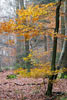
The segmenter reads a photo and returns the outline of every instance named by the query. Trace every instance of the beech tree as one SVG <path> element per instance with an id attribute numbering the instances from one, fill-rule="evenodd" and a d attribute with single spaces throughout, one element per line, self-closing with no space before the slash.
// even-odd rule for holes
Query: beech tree
<path id="1" fill-rule="evenodd" d="M 59 62 L 60 69 L 62 65 L 63 67 L 67 68 L 67 61 L 66 63 L 67 56 L 67 52 L 66 54 L 67 48 L 67 42 L 65 39 L 62 50 L 60 57 Z M 54 47 L 53 50 L 54 54 L 53 52 L 52 66 L 52 70 L 56 70 L 55 64 L 56 60 L 56 56 L 57 42 L 57 37 L 55 37 L 54 42 L 55 43 L 53 47 Z M 59 4 L 56 9 L 56 26 L 55 30 L 58 34 L 59 28 L 59 12 L 61 4 L 61 1 L 63 0 L 59 0 Z M 52 80 L 55 79 L 56 79 L 57 75 L 53 75 L 48 79 L 50 80 L 48 85 L 48 89 L 46 93 L 48 94 L 46 95 L 51 95 L 52 91 L 52 87 L 53 85 Z M 65 35 L 67 35 L 66 32 L 67 34 L 67 14 L 66 16 L 67 10 L 67 1 L 66 0 L 64 1 L 65 3 L 65 7 L 64 5 L 65 9 Z M 66 73 L 67 75 L 67 70 Z M 63 22 L 63 24 L 64 24 L 64 23 Z"/>
<path id="2" fill-rule="evenodd" d="M 48 32 L 43 23 L 39 22 L 39 20 L 47 19 L 46 18 L 48 15 L 49 17 L 53 15 L 53 13 L 51 13 L 50 8 L 52 9 L 52 6 L 54 11 L 54 9 L 55 3 L 50 3 L 46 5 L 47 4 L 44 4 L 40 5 L 42 4 L 36 5 L 35 6 L 33 5 L 29 6 L 31 7 L 27 7 L 27 9 L 21 8 L 23 9 L 18 9 L 17 12 L 18 17 L 14 20 L 16 21 L 12 20 L 8 21 L 10 22 L 5 23 L 1 23 L 0 31 L 2 34 L 2 31 L 8 32 L 11 33 L 9 32 L 14 32 L 15 34 L 19 33 L 18 36 L 18 37 L 20 36 L 24 36 L 24 40 L 23 38 L 22 41 L 25 41 L 25 48 L 26 52 L 24 53 L 26 53 L 26 57 L 22 59 L 24 59 L 25 62 L 26 60 L 28 70 L 24 70 L 22 69 L 21 71 L 21 68 L 16 71 L 17 74 L 18 70 L 20 74 L 24 77 L 36 77 L 34 78 L 41 77 L 43 78 L 48 75 L 49 76 L 49 80 L 48 87 L 46 94 L 48 95 L 52 95 L 52 91 L 53 83 L 54 79 L 56 79 L 58 71 L 57 72 L 56 65 L 56 58 L 57 42 L 57 37 L 59 37 L 58 30 L 59 32 L 59 18 L 60 12 L 59 14 L 61 3 L 62 0 L 59 0 L 58 4 L 57 2 L 56 13 L 56 24 L 54 32 L 51 31 L 51 35 L 50 33 L 49 35 L 50 31 Z M 40 35 L 48 35 L 53 37 L 53 48 L 52 59 L 51 66 L 50 66 L 47 64 L 41 64 L 41 63 L 37 65 L 37 64 L 33 62 L 32 61 L 33 65 L 41 67 L 41 68 L 30 69 L 28 65 L 30 65 L 30 59 L 32 58 L 32 54 L 29 53 L 33 51 L 31 50 L 30 52 L 29 45 L 29 40 L 34 37 L 38 36 Z M 65 25 L 66 28 L 67 24 L 67 22 Z M 28 71 L 29 73 L 26 72 Z M 46 66 L 48 67 L 45 67 Z"/>
<path id="3" fill-rule="evenodd" d="M 57 43 L 57 37 L 54 37 L 53 46 L 52 60 L 51 65 L 51 70 L 54 71 L 56 70 L 56 64 L 55 66 L 56 62 L 56 57 Z M 59 10 L 60 12 L 61 0 L 59 0 L 59 2 L 56 9 L 56 22 L 55 33 L 56 31 L 58 35 L 59 27 L 59 17 L 60 13 Z M 48 88 L 46 94 L 48 95 L 52 95 L 52 89 L 53 85 L 52 81 L 57 78 L 56 77 L 55 75 L 51 75 L 49 78 Z"/>

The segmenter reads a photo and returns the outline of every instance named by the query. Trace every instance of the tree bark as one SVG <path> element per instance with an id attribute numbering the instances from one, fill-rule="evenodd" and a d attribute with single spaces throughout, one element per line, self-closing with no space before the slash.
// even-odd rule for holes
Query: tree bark
<path id="1" fill-rule="evenodd" d="M 17 38 L 17 60 L 19 61 L 17 61 L 19 64 L 20 57 L 22 54 L 22 42 L 18 40 L 22 40 L 22 37 L 20 36 L 18 37 Z M 27 40 L 26 36 L 25 39 L 25 57 L 28 57 L 29 53 L 30 53 L 29 48 L 29 40 Z M 26 0 L 25 1 L 23 0 L 19 0 L 18 2 L 17 9 L 21 9 L 23 7 L 25 10 L 26 8 L 26 2 L 25 4 Z M 30 72 L 30 64 L 31 66 L 30 61 L 29 59 L 26 63 L 26 67 L 28 72 Z M 26 23 L 27 25 L 27 20 Z M 17 15 L 17 17 L 18 17 L 18 16 Z"/>
<path id="2" fill-rule="evenodd" d="M 59 60 L 59 66 L 61 66 L 67 68 L 67 38 L 65 38 L 66 40 L 64 42 L 61 54 Z M 65 0 L 64 5 L 65 13 L 63 14 L 65 14 L 64 18 L 65 22 L 65 35 L 67 35 L 67 0 Z"/>
<path id="3" fill-rule="evenodd" d="M 65 26 L 64 15 L 62 15 L 61 18 L 61 34 L 65 35 Z M 63 48 L 63 44 L 64 40 L 63 38 L 61 41 L 61 50 Z M 64 3 L 63 6 L 61 9 L 62 13 L 64 13 Z"/>
<path id="4" fill-rule="evenodd" d="M 28 41 L 25 37 L 25 55 L 26 53 L 25 57 L 29 57 L 28 56 L 30 52 L 29 47 L 29 39 Z M 27 62 L 26 60 L 26 64 L 27 72 L 30 72 L 30 65 L 31 67 L 30 58 Z"/>
<path id="5" fill-rule="evenodd" d="M 57 37 L 55 35 L 53 43 L 53 49 L 52 58 L 51 67 L 51 71 L 55 71 L 56 69 L 55 65 L 56 61 L 56 57 L 57 43 Z M 46 94 L 47 95 L 49 96 L 52 95 L 52 91 L 53 83 L 52 81 L 57 78 L 56 77 L 55 75 L 51 75 L 49 78 L 48 88 Z M 59 28 L 59 13 L 61 4 L 61 0 L 58 2 L 58 4 L 56 10 L 56 23 L 55 32 L 57 32 L 58 34 Z"/>
<path id="6" fill-rule="evenodd" d="M 25 36 L 25 57 L 28 57 L 29 53 L 30 55 L 29 44 L 29 38 L 28 40 Z M 26 63 L 27 72 L 30 72 L 31 63 L 29 58 L 28 62 L 27 60 Z M 26 8 L 26 0 L 25 0 L 24 5 L 25 10 Z M 27 21 L 26 19 L 26 23 L 27 25 Z"/>
<path id="7" fill-rule="evenodd" d="M 22 38 L 20 35 L 18 38 L 17 36 L 17 45 L 16 50 L 17 54 L 17 58 L 16 62 L 19 63 L 20 57 L 22 54 L 22 40 L 21 42 Z M 17 1 L 17 5 L 16 9 L 22 9 L 20 8 L 24 7 L 24 0 L 19 0 Z M 16 13 L 16 18 L 18 18 L 18 15 Z M 16 23 L 17 23 L 17 22 L 16 21 Z M 19 33 L 18 32 L 18 34 L 19 34 Z"/>

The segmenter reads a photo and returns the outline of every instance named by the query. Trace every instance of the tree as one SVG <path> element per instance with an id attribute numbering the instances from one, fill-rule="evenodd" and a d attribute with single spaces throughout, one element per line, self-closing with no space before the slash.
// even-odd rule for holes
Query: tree
<path id="1" fill-rule="evenodd" d="M 67 44 L 66 37 L 65 39 L 63 45 L 62 51 L 59 59 L 59 65 L 64 67 L 67 68 L 67 60 L 66 62 L 67 58 Z M 65 26 L 65 37 L 67 35 L 67 14 L 66 16 L 67 12 L 67 0 L 65 0 L 64 3 L 65 15 L 64 13 Z"/>
<path id="2" fill-rule="evenodd" d="M 26 16 L 25 17 L 27 19 L 27 21 L 29 21 L 28 23 L 28 27 L 27 24 L 23 24 L 23 26 L 20 27 L 21 28 L 25 27 L 26 28 L 24 36 L 26 37 L 27 40 L 30 38 L 30 33 L 27 32 L 34 32 L 34 33 L 32 34 L 33 37 L 35 35 L 35 36 L 38 35 L 40 31 L 42 32 L 40 27 L 42 27 L 42 25 L 40 27 L 37 26 L 35 24 L 33 25 L 33 24 L 29 23 L 31 19 L 31 16 L 30 15 L 33 15 L 32 17 L 33 21 L 35 21 L 36 22 L 38 20 L 38 17 L 40 17 L 41 15 L 46 15 L 48 13 L 45 11 L 44 12 L 41 12 L 39 13 L 39 11 L 41 11 L 41 9 L 42 9 L 42 11 L 44 10 L 41 8 L 41 4 L 40 7 L 38 5 L 34 7 L 33 7 L 33 10 L 32 7 L 27 9 L 28 10 L 26 13 Z M 54 71 L 57 69 L 55 68 L 55 60 L 56 60 L 56 49 L 57 49 L 57 37 L 54 37 L 54 45 L 53 45 L 53 56 L 52 56 L 52 64 L 51 64 L 51 70 Z M 60 2 L 58 3 L 57 9 L 56 9 L 56 28 L 55 28 L 55 32 L 57 32 L 58 33 L 58 30 L 59 30 L 59 10 L 60 10 L 61 0 L 60 0 Z M 55 79 L 55 75 L 52 75 L 49 77 L 49 84 L 48 85 L 47 95 L 51 95 L 52 94 L 52 86 L 53 86 L 53 83 L 52 83 L 53 79 Z M 18 12 L 21 14 L 20 16 L 23 15 L 21 11 Z M 34 11 L 34 14 L 36 14 L 36 15 L 33 15 L 32 11 Z M 38 7 L 38 10 L 35 11 L 35 10 Z M 35 26 L 37 29 L 35 29 Z M 29 47 L 28 47 L 28 50 L 29 50 Z M 29 13 L 28 11 L 30 11 Z M 35 32 L 37 32 L 36 34 Z M 47 8 L 44 8 L 47 9 Z M 39 15 L 39 16 L 36 16 Z M 30 14 L 28 15 L 28 14 Z M 34 30 L 33 29 L 34 28 Z M 28 43 L 28 41 L 27 42 Z M 29 17 L 28 17 L 29 16 Z M 27 18 L 28 18 L 28 19 Z M 39 29 L 40 28 L 40 29 Z M 30 30 L 30 31 L 29 30 Z M 34 33 L 35 33 L 35 34 Z M 27 47 L 27 46 L 26 46 Z M 26 49 L 27 50 L 27 49 Z M 29 53 L 28 53 L 29 54 Z"/>
<path id="3" fill-rule="evenodd" d="M 52 6 L 53 8 L 55 4 L 53 3 L 52 3 L 45 5 L 46 4 L 42 5 L 38 4 L 40 5 L 32 5 L 26 9 L 23 9 L 23 8 L 17 11 L 18 17 L 16 20 L 17 23 L 16 24 L 13 20 L 13 24 L 11 21 L 10 24 L 8 22 L 7 26 L 7 28 L 9 24 L 11 26 L 9 27 L 11 31 L 13 31 L 15 34 L 20 33 L 17 35 L 22 36 L 23 36 L 26 38 L 24 39 L 25 41 L 26 57 L 25 60 L 26 60 L 28 65 L 27 66 L 31 64 L 29 63 L 31 55 L 29 55 L 29 40 L 34 37 L 40 35 L 46 35 L 44 31 L 47 30 L 44 26 L 44 24 L 39 22 L 39 20 L 43 20 L 42 19 L 47 17 L 48 15 L 52 16 L 50 15 L 53 13 L 49 12 L 49 10 Z M 48 35 L 54 35 L 53 51 L 52 57 L 51 70 L 48 70 L 49 69 L 51 68 L 49 67 L 48 66 L 47 72 L 45 69 L 43 64 L 41 64 L 39 65 L 44 67 L 43 68 L 36 70 L 38 69 L 35 69 L 36 73 L 36 76 L 38 73 L 40 77 L 41 73 L 43 77 L 48 74 L 52 76 L 49 77 L 48 89 L 46 94 L 49 95 L 53 94 L 52 93 L 52 88 L 53 84 L 52 82 L 56 77 L 54 74 L 56 70 L 55 66 L 56 56 L 57 43 L 57 39 L 56 34 L 57 36 L 56 32 L 57 34 L 59 30 L 59 13 L 61 2 L 61 0 L 60 0 L 57 6 L 56 11 L 56 26 L 55 30 L 53 34 L 52 33 Z M 8 31 L 8 27 L 7 30 L 6 29 L 6 28 L 4 25 L 3 31 L 4 31 Z M 33 72 L 32 73 L 30 72 L 29 74 L 32 74 Z M 52 73 L 50 72 L 55 71 Z M 28 71 L 30 71 L 29 68 Z M 26 74 L 25 72 L 24 76 Z"/>
<path id="4" fill-rule="evenodd" d="M 54 71 L 56 70 L 56 65 L 55 67 L 56 61 L 56 57 L 57 43 L 57 37 L 55 35 L 53 43 L 53 48 L 52 59 L 51 66 L 51 70 Z M 56 25 L 55 32 L 57 32 L 58 34 L 59 28 L 59 16 L 60 12 L 59 14 L 61 4 L 61 0 L 60 0 L 57 6 L 56 11 Z M 52 95 L 52 91 L 53 83 L 52 81 L 57 78 L 56 77 L 55 75 L 51 75 L 49 78 L 48 88 L 46 94 L 48 95 Z"/>
<path id="5" fill-rule="evenodd" d="M 65 35 L 65 24 L 64 19 L 64 15 L 61 15 L 61 34 Z M 64 2 L 61 9 L 62 13 L 64 13 Z M 62 39 L 61 44 L 62 44 L 61 48 L 62 50 L 64 39 Z"/>
<path id="6" fill-rule="evenodd" d="M 22 42 L 21 41 L 22 37 L 20 36 L 18 36 L 20 37 L 16 36 L 17 40 L 17 41 L 16 45 L 17 43 L 16 51 L 17 56 L 16 59 L 16 63 L 19 63 L 20 58 L 22 54 L 21 55 L 22 51 Z M 16 10 L 21 9 L 23 7 L 24 9 L 24 0 L 17 0 L 16 3 Z M 18 15 L 16 13 L 16 18 L 18 18 Z M 16 34 L 18 35 L 20 33 Z M 17 23 L 17 22 L 16 21 L 16 23 Z"/>

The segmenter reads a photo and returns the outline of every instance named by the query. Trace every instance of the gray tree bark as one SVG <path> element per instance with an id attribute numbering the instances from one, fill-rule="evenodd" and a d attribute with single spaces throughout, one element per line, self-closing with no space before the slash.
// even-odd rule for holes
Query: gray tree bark
<path id="1" fill-rule="evenodd" d="M 62 50 L 59 61 L 59 65 L 64 67 L 67 68 L 67 40 L 65 40 L 63 46 Z M 63 14 L 65 14 L 64 18 L 65 24 L 65 35 L 67 35 L 67 0 L 65 0 L 64 5 L 65 13 Z M 66 37 L 65 39 L 67 39 Z"/>
<path id="2" fill-rule="evenodd" d="M 62 15 L 61 18 L 61 34 L 65 35 L 65 26 L 64 15 Z M 63 38 L 61 41 L 61 48 L 62 50 L 64 40 Z M 64 3 L 61 9 L 62 13 L 64 13 Z"/>
<path id="3" fill-rule="evenodd" d="M 20 35 L 18 38 L 17 36 L 17 45 L 16 50 L 17 54 L 17 58 L 16 62 L 20 62 L 19 61 L 20 58 L 19 58 L 22 54 L 22 40 L 21 42 L 22 38 Z M 18 9 L 22 9 L 20 8 L 24 7 L 24 0 L 17 0 L 17 3 L 16 10 Z M 16 18 L 18 18 L 18 15 L 16 13 Z M 18 32 L 18 34 L 19 34 L 19 33 Z"/>

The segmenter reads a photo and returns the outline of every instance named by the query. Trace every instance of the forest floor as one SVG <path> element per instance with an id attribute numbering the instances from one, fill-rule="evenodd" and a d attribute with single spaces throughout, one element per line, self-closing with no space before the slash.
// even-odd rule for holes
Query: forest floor
<path id="1" fill-rule="evenodd" d="M 41 84 L 43 81 L 43 79 L 41 78 L 36 79 L 32 78 L 24 78 L 20 77 L 19 79 L 19 77 L 15 79 L 9 79 L 5 78 L 8 76 L 6 75 L 13 74 L 13 71 L 3 71 L 5 72 L 0 72 L 0 100 L 67 100 L 67 95 L 66 97 L 67 91 L 67 81 L 66 79 L 62 79 L 58 80 L 55 84 L 54 82 L 53 91 L 54 92 L 62 92 L 66 93 L 65 95 L 61 96 L 55 94 L 54 93 L 52 97 L 46 97 L 46 95 L 44 95 L 46 91 L 47 87 L 48 79 L 45 79 L 45 85 Z M 65 97 L 65 99 L 61 99 L 61 97 Z M 51 99 L 54 98 L 56 99 Z"/>

